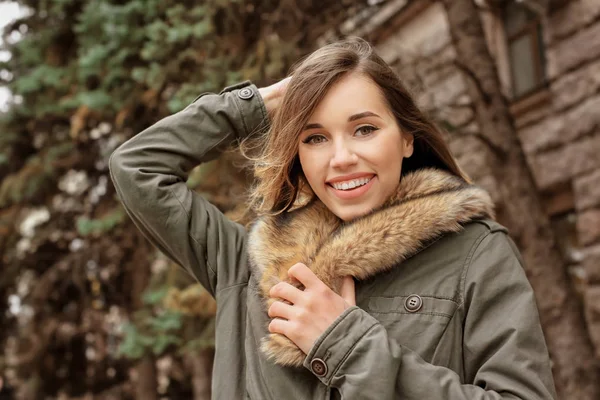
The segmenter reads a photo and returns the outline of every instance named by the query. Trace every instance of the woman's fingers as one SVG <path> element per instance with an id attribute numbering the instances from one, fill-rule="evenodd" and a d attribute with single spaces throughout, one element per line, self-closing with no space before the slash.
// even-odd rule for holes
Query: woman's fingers
<path id="1" fill-rule="evenodd" d="M 273 114 L 279 106 L 284 95 L 290 80 L 291 80 L 291 77 L 288 77 L 272 85 L 262 88 L 258 89 L 260 94 L 262 98 L 268 113 L 272 116 Z"/>
<path id="2" fill-rule="evenodd" d="M 302 292 L 301 290 L 286 282 L 279 282 L 270 289 L 269 294 L 271 297 L 280 298 L 288 301 L 293 304 L 295 304 L 299 302 L 301 298 Z"/>
<path id="3" fill-rule="evenodd" d="M 274 84 L 275 87 L 278 92 L 279 96 L 283 97 L 287 88 L 288 85 L 292 77 L 290 76 Z"/>
<path id="4" fill-rule="evenodd" d="M 288 337 L 288 339 L 291 332 L 290 331 L 291 327 L 290 329 L 291 324 L 289 321 L 282 319 L 275 318 L 270 322 L 268 328 L 269 332 L 274 333 L 279 333 L 284 335 Z"/>
<path id="5" fill-rule="evenodd" d="M 326 285 L 316 276 L 312 270 L 302 263 L 298 263 L 290 267 L 288 271 L 288 276 L 294 278 L 300 282 L 307 289 L 312 290 L 323 289 Z"/>
<path id="6" fill-rule="evenodd" d="M 296 279 L 305 286 L 306 290 L 301 290 L 286 282 L 279 282 L 271 288 L 269 295 L 273 298 L 278 298 L 283 300 L 273 301 L 268 310 L 268 315 L 272 319 L 269 325 L 269 332 L 283 334 L 298 346 L 303 352 L 308 353 L 320 335 L 350 306 L 355 306 L 355 286 L 353 277 L 349 276 L 344 277 L 342 281 L 339 295 L 330 288 L 314 274 L 312 270 L 302 263 L 297 263 L 288 270 L 288 276 L 292 279 Z M 288 301 L 292 304 L 283 303 Z"/>
<path id="7" fill-rule="evenodd" d="M 276 301 L 268 308 L 268 314 L 270 318 L 282 318 L 288 320 L 292 318 L 294 314 L 294 310 L 293 306 L 284 303 L 280 301 Z"/>

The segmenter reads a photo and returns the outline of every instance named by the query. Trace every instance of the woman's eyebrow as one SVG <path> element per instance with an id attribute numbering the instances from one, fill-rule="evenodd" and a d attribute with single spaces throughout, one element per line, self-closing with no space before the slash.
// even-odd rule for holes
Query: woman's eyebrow
<path id="1" fill-rule="evenodd" d="M 380 116 L 372 112 L 368 111 L 367 111 L 365 112 L 364 112 L 356 114 L 353 115 L 348 118 L 348 122 L 350 122 L 367 117 L 376 117 L 381 118 Z"/>
<path id="2" fill-rule="evenodd" d="M 352 115 L 348 118 L 348 122 L 350 122 L 364 118 L 369 117 L 376 117 L 381 118 L 380 116 L 372 112 L 368 111 L 367 111 L 365 112 L 364 112 Z M 322 129 L 323 127 L 321 124 L 317 123 L 310 123 L 305 126 L 303 130 L 318 129 Z"/>
<path id="3" fill-rule="evenodd" d="M 321 129 L 324 127 L 320 124 L 316 123 L 311 123 L 306 125 L 303 130 L 317 129 Z"/>

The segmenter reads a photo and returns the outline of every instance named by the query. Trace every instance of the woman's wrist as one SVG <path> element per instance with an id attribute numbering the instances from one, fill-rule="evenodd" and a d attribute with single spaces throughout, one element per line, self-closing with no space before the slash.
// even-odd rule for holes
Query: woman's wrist
<path id="1" fill-rule="evenodd" d="M 286 89 L 291 77 L 288 77 L 272 85 L 258 89 L 270 117 L 272 117 L 275 111 L 279 106 L 284 95 Z"/>

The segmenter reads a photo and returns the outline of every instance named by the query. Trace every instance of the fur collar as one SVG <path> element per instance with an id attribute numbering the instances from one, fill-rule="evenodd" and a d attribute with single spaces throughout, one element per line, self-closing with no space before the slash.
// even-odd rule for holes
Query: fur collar
<path id="1" fill-rule="evenodd" d="M 493 216 L 493 204 L 487 192 L 444 171 L 433 169 L 424 169 L 404 176 L 394 196 L 381 208 L 348 223 L 344 223 L 326 208 L 318 199 L 299 209 L 276 216 L 264 217 L 255 222 L 249 233 L 248 254 L 251 270 L 258 280 L 260 293 L 265 300 L 265 313 L 274 300 L 268 296 L 270 288 L 279 282 L 287 280 L 287 270 L 298 261 L 304 263 L 326 284 L 338 293 L 342 277 L 348 275 L 363 280 L 395 267 L 443 234 L 460 231 L 465 223 L 474 220 Z M 262 342 L 262 351 L 278 365 L 301 366 L 306 355 L 290 340 L 280 334 L 269 334 Z"/>

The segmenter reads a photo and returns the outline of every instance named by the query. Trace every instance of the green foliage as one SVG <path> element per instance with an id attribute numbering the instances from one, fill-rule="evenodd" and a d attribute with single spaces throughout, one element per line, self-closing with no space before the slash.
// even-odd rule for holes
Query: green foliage
<path id="1" fill-rule="evenodd" d="M 68 198 L 76 204 L 69 213 L 58 212 L 55 206 L 58 176 L 67 170 L 85 171 L 91 179 L 106 177 L 107 157 L 116 144 L 164 116 L 183 109 L 202 92 L 217 92 L 225 86 L 249 79 L 260 85 L 282 77 L 290 65 L 312 46 L 309 35 L 329 28 L 322 18 L 314 18 L 315 11 L 329 16 L 331 8 L 347 9 L 347 1 L 278 2 L 270 0 L 15 0 L 33 11 L 6 28 L 0 50 L 8 50 L 13 57 L 0 63 L 0 85 L 6 85 L 17 98 L 8 113 L 0 114 L 0 204 L 2 210 L 0 231 L 8 233 L 0 245 L 0 257 L 9 270 L 21 271 L 32 266 L 66 273 L 48 290 L 40 291 L 56 296 L 46 301 L 36 301 L 36 317 L 32 322 L 33 329 L 17 329 L 0 314 L 0 325 L 8 327 L 0 335 L 0 344 L 11 334 L 19 343 L 29 334 L 66 311 L 62 303 L 71 287 L 82 287 L 81 282 L 90 275 L 100 273 L 87 293 L 81 292 L 81 304 L 95 304 L 88 299 L 103 299 L 97 310 L 117 308 L 130 318 L 122 328 L 122 341 L 118 349 L 124 360 L 115 360 L 115 371 L 125 370 L 127 359 L 139 359 L 145 355 L 180 354 L 214 346 L 214 302 L 209 304 L 201 290 L 186 288 L 172 299 L 179 309 L 165 305 L 169 285 L 163 283 L 144 292 L 142 306 L 138 311 L 124 294 L 140 290 L 131 287 L 137 270 L 126 267 L 122 273 L 112 273 L 109 265 L 136 264 L 136 268 L 148 268 L 146 254 L 136 253 L 137 238 L 127 236 L 128 227 L 113 229 L 127 218 L 109 186 L 98 202 L 92 202 L 88 192 Z M 58 393 L 79 398 L 84 392 L 95 395 L 104 390 L 103 374 L 66 385 L 60 371 L 70 371 L 83 354 L 75 354 L 81 346 L 50 346 L 51 341 L 41 341 L 49 346 L 40 349 L 56 367 L 54 376 L 45 368 L 44 374 Z M 33 242 L 44 250 L 25 254 L 26 260 L 19 258 L 15 249 L 20 235 L 14 227 L 20 208 L 45 203 L 51 214 L 46 229 L 36 231 Z M 88 238 L 76 254 L 66 251 L 68 240 L 79 235 Z M 93 332 L 107 340 L 115 333 L 104 325 Z M 95 361 L 88 359 L 89 367 L 99 371 L 107 369 L 103 359 Z M 194 187 L 207 170 L 200 168 L 187 184 Z M 17 278 L 6 278 L 8 290 L 16 292 Z M 85 322 L 83 306 L 72 319 Z M 86 269 L 84 259 L 97 261 L 98 267 Z M 123 243 L 115 244 L 110 235 L 129 238 Z M 40 375 L 40 365 L 32 366 L 31 374 Z M 29 376 L 18 376 L 15 381 L 28 382 Z M 102 122 L 111 129 L 97 129 Z M 63 348 L 73 349 L 66 358 Z M 76 327 L 83 332 L 89 323 Z"/>
<path id="2" fill-rule="evenodd" d="M 144 292 L 142 299 L 143 303 L 150 306 L 155 306 L 160 304 L 163 300 L 167 294 L 169 290 L 169 286 L 164 286 L 153 290 L 149 289 Z"/>
<path id="3" fill-rule="evenodd" d="M 156 355 L 160 355 L 171 345 L 178 345 L 182 343 L 182 339 L 178 336 L 170 334 L 163 334 L 156 337 L 154 342 L 152 346 L 152 352 Z"/>
<path id="4" fill-rule="evenodd" d="M 124 338 L 119 347 L 118 354 L 133 359 L 138 359 L 147 354 L 151 353 L 155 355 L 160 356 L 172 346 L 181 346 L 184 342 L 182 335 L 182 331 L 185 318 L 182 313 L 168 309 L 159 308 L 160 304 L 164 299 L 169 289 L 167 285 L 156 288 L 150 288 L 145 291 L 143 295 L 143 301 L 146 306 L 134 314 L 134 319 L 123 326 Z"/>
<path id="5" fill-rule="evenodd" d="M 240 59 L 231 56 L 226 49 L 217 47 L 215 20 L 217 13 L 236 13 L 243 4 L 238 1 L 211 0 L 197 4 L 183 4 L 174 0 L 134 0 L 126 2 L 107 0 L 76 2 L 69 0 L 44 1 L 39 8 L 47 13 L 36 30 L 11 47 L 13 57 L 5 66 L 15 77 L 8 83 L 11 90 L 25 99 L 24 105 L 33 117 L 40 117 L 49 113 L 67 113 L 81 105 L 105 112 L 117 112 L 123 105 L 136 101 L 140 93 L 133 88 L 161 89 L 168 83 L 188 83 L 174 93 L 169 104 L 170 111 L 181 109 L 197 95 L 199 90 L 216 90 L 240 76 L 237 72 L 230 77 L 224 76 L 225 71 L 237 71 L 241 66 Z M 76 36 L 76 49 L 63 49 L 61 41 Z M 55 27 L 66 19 L 72 21 L 71 31 L 64 31 Z M 66 51 L 77 56 L 66 58 L 56 52 Z M 43 104 L 58 104 L 59 107 L 49 109 Z"/>
<path id="6" fill-rule="evenodd" d="M 141 334 L 136 326 L 132 323 L 128 323 L 123 326 L 124 339 L 119 346 L 118 355 L 124 355 L 131 359 L 138 359 L 142 357 L 146 354 L 147 348 L 151 347 L 153 341 L 151 337 Z"/>
<path id="7" fill-rule="evenodd" d="M 0 207 L 31 201 L 38 198 L 43 191 L 56 180 L 58 170 L 57 165 L 58 161 L 73 151 L 74 147 L 73 143 L 66 142 L 57 144 L 46 149 L 43 153 L 30 156 L 19 171 L 4 178 L 0 185 Z"/>
<path id="8" fill-rule="evenodd" d="M 215 318 L 209 315 L 200 316 L 197 312 L 191 313 L 179 304 L 168 303 L 169 295 L 174 289 L 170 284 L 163 281 L 151 286 L 144 291 L 142 298 L 144 307 L 134 314 L 133 319 L 122 327 L 124 336 L 119 348 L 119 354 L 131 359 L 138 359 L 147 354 L 153 354 L 159 356 L 175 347 L 178 354 L 182 355 L 188 352 L 214 347 Z M 195 300 L 194 305 L 197 306 L 203 302 L 202 298 L 188 287 L 179 295 L 192 295 Z"/>
<path id="9" fill-rule="evenodd" d="M 66 76 L 66 71 L 61 68 L 54 67 L 47 65 L 41 65 L 36 68 L 29 74 L 22 77 L 16 81 L 13 90 L 15 94 L 26 95 L 48 88 L 59 88 L 65 85 L 63 81 Z"/>
<path id="10" fill-rule="evenodd" d="M 202 92 L 218 92 L 222 87 L 247 79 L 264 82 L 267 73 L 280 76 L 298 53 L 295 43 L 268 43 L 259 36 L 264 28 L 260 8 L 272 9 L 270 1 L 219 0 L 193 1 L 165 0 L 19 0 L 32 8 L 32 14 L 24 16 L 20 22 L 9 27 L 4 36 L 9 37 L 11 32 L 21 36 L 18 41 L 6 40 L 2 48 L 11 52 L 12 58 L 0 64 L 0 84 L 5 84 L 20 100 L 2 117 L 0 141 L 0 167 L 12 172 L 0 183 L 0 207 L 44 201 L 57 191 L 56 184 L 59 173 L 69 168 L 85 169 L 91 177 L 100 173 L 93 168 L 105 160 L 74 156 L 75 151 L 103 155 L 103 148 L 92 148 L 102 140 L 89 140 L 90 119 L 110 122 L 114 127 L 120 117 L 126 121 L 129 110 L 149 110 L 152 117 L 181 110 Z M 124 337 L 119 354 L 135 360 L 149 353 L 159 355 L 172 349 L 196 349 L 214 345 L 214 326 L 209 315 L 194 315 L 162 307 L 168 287 L 164 285 L 144 292 L 143 306 L 123 328 Z M 124 209 L 116 205 L 100 216 L 81 215 L 61 226 L 75 226 L 78 235 L 89 237 L 104 237 L 127 218 Z M 17 144 L 26 133 L 28 142 L 32 137 L 45 138 L 42 150 Z M 141 125 L 151 122 L 147 118 L 136 122 Z"/>
<path id="11" fill-rule="evenodd" d="M 216 160 L 210 162 L 204 163 L 197 166 L 189 173 L 187 183 L 186 181 L 187 186 L 191 189 L 195 189 L 202 182 L 206 180 L 206 178 L 215 173 L 215 169 L 218 165 Z"/>
<path id="12" fill-rule="evenodd" d="M 86 217 L 79 217 L 76 223 L 77 231 L 83 236 L 105 234 L 121 223 L 125 218 L 126 214 L 123 208 L 120 206 L 98 219 L 90 219 Z"/>
<path id="13" fill-rule="evenodd" d="M 174 325 L 181 326 L 181 315 L 172 313 L 163 313 L 163 320 L 168 320 L 169 322 L 163 326 L 156 322 L 160 316 L 157 319 L 149 318 L 143 322 L 147 324 L 154 324 L 151 330 L 146 328 L 147 333 L 132 323 L 125 324 L 123 328 L 124 335 L 124 339 L 119 347 L 118 354 L 134 360 L 139 359 L 150 352 L 157 356 L 162 355 L 171 345 L 180 345 L 182 341 L 181 337 L 177 334 L 177 330 L 172 328 Z"/>
<path id="14" fill-rule="evenodd" d="M 6 163 L 8 163 L 14 151 L 14 147 L 19 139 L 19 133 L 15 131 L 7 131 L 5 128 L 0 136 L 0 168 Z M 0 131 L 3 128 L 3 124 L 0 120 Z"/>
<path id="15" fill-rule="evenodd" d="M 164 311 L 148 321 L 148 322 L 152 329 L 158 332 L 166 332 L 174 330 L 180 329 L 182 325 L 182 317 L 181 313 L 179 313 L 168 311 Z"/>

